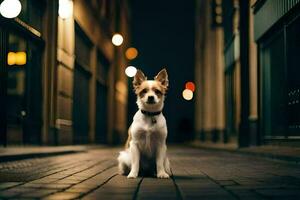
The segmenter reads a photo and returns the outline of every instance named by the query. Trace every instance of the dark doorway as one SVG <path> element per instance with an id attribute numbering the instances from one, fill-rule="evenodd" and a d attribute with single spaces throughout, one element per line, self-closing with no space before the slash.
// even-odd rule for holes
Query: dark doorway
<path id="1" fill-rule="evenodd" d="M 262 105 L 262 118 L 265 137 L 267 139 L 273 139 L 282 137 L 286 135 L 287 129 L 286 118 L 287 120 L 286 105 L 286 98 L 285 100 L 286 89 L 285 85 L 286 81 L 284 57 L 284 33 L 285 32 L 281 31 L 276 34 L 274 34 L 266 40 L 261 44 L 261 55 L 262 77 L 263 75 L 262 84 L 262 96 L 263 100 Z"/>
<path id="2" fill-rule="evenodd" d="M 90 64 L 91 56 L 92 43 L 89 39 L 88 36 L 84 33 L 79 24 L 75 23 L 75 56 L 76 54 L 74 73 L 73 98 L 73 140 L 75 144 L 87 143 L 89 139 L 88 134 L 89 136 L 89 88 L 91 73 L 90 68 L 91 62 Z"/>
<path id="3" fill-rule="evenodd" d="M 97 90 L 96 99 L 97 97 L 96 104 L 96 142 L 99 143 L 106 143 L 107 141 L 107 91 L 108 93 L 107 86 L 106 86 L 98 82 L 97 83 Z"/>
<path id="4" fill-rule="evenodd" d="M 95 138 L 97 143 L 107 143 L 107 130 L 108 120 L 107 121 L 108 112 L 107 114 L 108 108 L 107 110 L 108 104 L 108 85 L 107 87 L 108 79 L 108 72 L 110 64 L 109 60 L 106 57 L 101 50 L 97 50 L 97 62 L 96 75 L 97 79 L 96 84 L 96 134 Z"/>
<path id="5" fill-rule="evenodd" d="M 300 80 L 299 57 L 296 52 L 300 52 L 300 41 L 299 36 L 300 28 L 300 16 L 292 17 L 275 27 L 274 32 L 268 34 L 260 40 L 260 49 L 262 81 L 262 128 L 264 135 L 264 139 L 299 139 L 300 133 Z"/>
<path id="6" fill-rule="evenodd" d="M 74 139 L 74 143 L 79 144 L 86 143 L 88 142 L 89 122 L 88 123 L 89 115 L 89 82 L 90 74 L 83 69 L 78 63 L 75 64 L 74 77 L 73 98 L 73 119 Z"/>
<path id="7" fill-rule="evenodd" d="M 8 144 L 19 144 L 23 143 L 28 144 L 40 144 L 41 128 L 42 124 L 41 115 L 41 104 L 42 100 L 41 95 L 41 63 L 42 49 L 40 45 L 30 40 L 27 40 L 18 34 L 12 33 L 8 33 L 8 64 L 7 99 L 7 133 L 8 131 L 7 139 Z"/>
<path id="8" fill-rule="evenodd" d="M 232 67 L 227 71 L 226 76 L 226 132 L 224 136 L 224 142 L 228 142 L 231 136 L 236 136 L 237 131 L 236 128 L 235 123 L 236 125 L 235 112 L 236 112 L 235 107 L 234 87 L 234 66 L 230 66 Z"/>
<path id="9" fill-rule="evenodd" d="M 287 46 L 287 51 L 286 55 L 287 55 L 288 77 L 288 81 L 287 85 L 288 89 L 288 120 L 289 136 L 300 136 L 300 70 L 299 63 L 300 41 L 300 36 L 299 38 L 300 30 L 300 17 L 298 17 L 287 25 L 286 34 L 287 42 L 286 40 Z"/>

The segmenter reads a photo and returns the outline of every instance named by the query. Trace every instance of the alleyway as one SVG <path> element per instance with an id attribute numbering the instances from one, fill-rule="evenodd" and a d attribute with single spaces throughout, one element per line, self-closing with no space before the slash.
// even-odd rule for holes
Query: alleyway
<path id="1" fill-rule="evenodd" d="M 84 153 L 73 154 L 0 163 L 0 199 L 82 199 L 203 199 L 300 199 L 300 170 L 299 165 L 238 154 L 216 151 L 212 151 L 188 148 L 180 146 L 171 146 L 169 150 L 173 174 L 173 179 L 164 180 L 148 177 L 140 178 L 133 180 L 117 174 L 116 157 L 119 149 L 115 148 L 94 149 Z"/>

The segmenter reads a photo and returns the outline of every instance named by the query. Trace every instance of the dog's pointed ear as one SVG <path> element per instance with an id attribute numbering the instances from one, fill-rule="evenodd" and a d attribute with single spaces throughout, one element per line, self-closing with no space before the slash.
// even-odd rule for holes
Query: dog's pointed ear
<path id="1" fill-rule="evenodd" d="M 136 89 L 140 86 L 143 81 L 147 80 L 147 78 L 141 70 L 137 70 L 135 77 L 134 75 L 133 85 L 134 89 Z"/>
<path id="2" fill-rule="evenodd" d="M 154 79 L 157 81 L 159 81 L 166 89 L 169 85 L 169 83 L 167 71 L 165 68 L 163 69 L 156 75 Z"/>

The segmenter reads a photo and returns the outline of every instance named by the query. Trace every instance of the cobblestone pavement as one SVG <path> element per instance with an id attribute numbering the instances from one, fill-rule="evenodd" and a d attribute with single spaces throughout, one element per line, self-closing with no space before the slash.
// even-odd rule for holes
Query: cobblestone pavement
<path id="1" fill-rule="evenodd" d="M 123 176 L 117 175 L 116 160 L 118 149 L 114 148 L 105 148 L 93 150 L 83 153 L 43 158 L 30 159 L 19 161 L 0 163 L 0 199 L 123 199 L 245 199 L 300 199 L 300 169 L 299 165 L 238 154 L 225 152 L 194 149 L 178 146 L 169 148 L 169 153 L 172 167 L 173 177 L 165 180 L 148 177 L 141 177 L 137 179 L 128 179 Z"/>

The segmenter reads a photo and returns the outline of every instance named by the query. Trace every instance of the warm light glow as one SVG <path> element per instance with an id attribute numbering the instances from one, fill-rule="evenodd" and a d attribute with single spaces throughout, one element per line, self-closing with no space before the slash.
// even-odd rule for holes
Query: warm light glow
<path id="1" fill-rule="evenodd" d="M 112 39 L 112 43 L 116 46 L 120 46 L 123 42 L 123 36 L 121 34 L 117 33 L 113 35 Z"/>
<path id="2" fill-rule="evenodd" d="M 13 52 L 9 52 L 7 57 L 7 61 L 8 65 L 14 65 L 16 62 L 16 54 Z"/>
<path id="3" fill-rule="evenodd" d="M 191 90 L 187 89 L 185 89 L 182 93 L 182 95 L 184 99 L 189 101 L 190 100 L 193 98 L 193 92 Z"/>
<path id="4" fill-rule="evenodd" d="M 125 70 L 125 74 L 129 77 L 134 77 L 137 72 L 137 69 L 133 66 L 128 66 Z"/>
<path id="5" fill-rule="evenodd" d="M 195 90 L 195 84 L 192 82 L 187 82 L 185 85 L 185 89 L 188 89 L 192 91 L 193 93 Z"/>
<path id="6" fill-rule="evenodd" d="M 26 53 L 24 52 L 18 52 L 14 55 L 16 55 L 16 60 L 15 64 L 18 65 L 25 65 L 26 63 Z"/>
<path id="7" fill-rule="evenodd" d="M 61 19 L 66 19 L 72 16 L 73 12 L 73 4 L 72 0 L 59 0 L 59 9 L 58 11 L 59 17 L 63 18 Z"/>
<path id="8" fill-rule="evenodd" d="M 5 0 L 1 3 L 0 8 L 0 12 L 3 17 L 8 18 L 13 18 L 17 17 L 20 13 L 22 8 L 22 6 L 19 0 Z"/>
<path id="9" fill-rule="evenodd" d="M 222 24 L 222 17 L 220 16 L 216 16 L 216 22 L 220 24 L 221 22 Z"/>
<path id="10" fill-rule="evenodd" d="M 7 57 L 7 61 L 8 65 L 25 65 L 27 61 L 26 54 L 25 52 L 9 52 Z"/>
<path id="11" fill-rule="evenodd" d="M 219 15 L 222 13 L 222 9 L 221 6 L 217 6 L 215 9 L 215 13 Z"/>
<path id="12" fill-rule="evenodd" d="M 127 58 L 127 59 L 132 60 L 136 58 L 138 54 L 138 52 L 136 48 L 130 47 L 132 48 L 128 48 L 125 53 L 125 54 Z"/>

